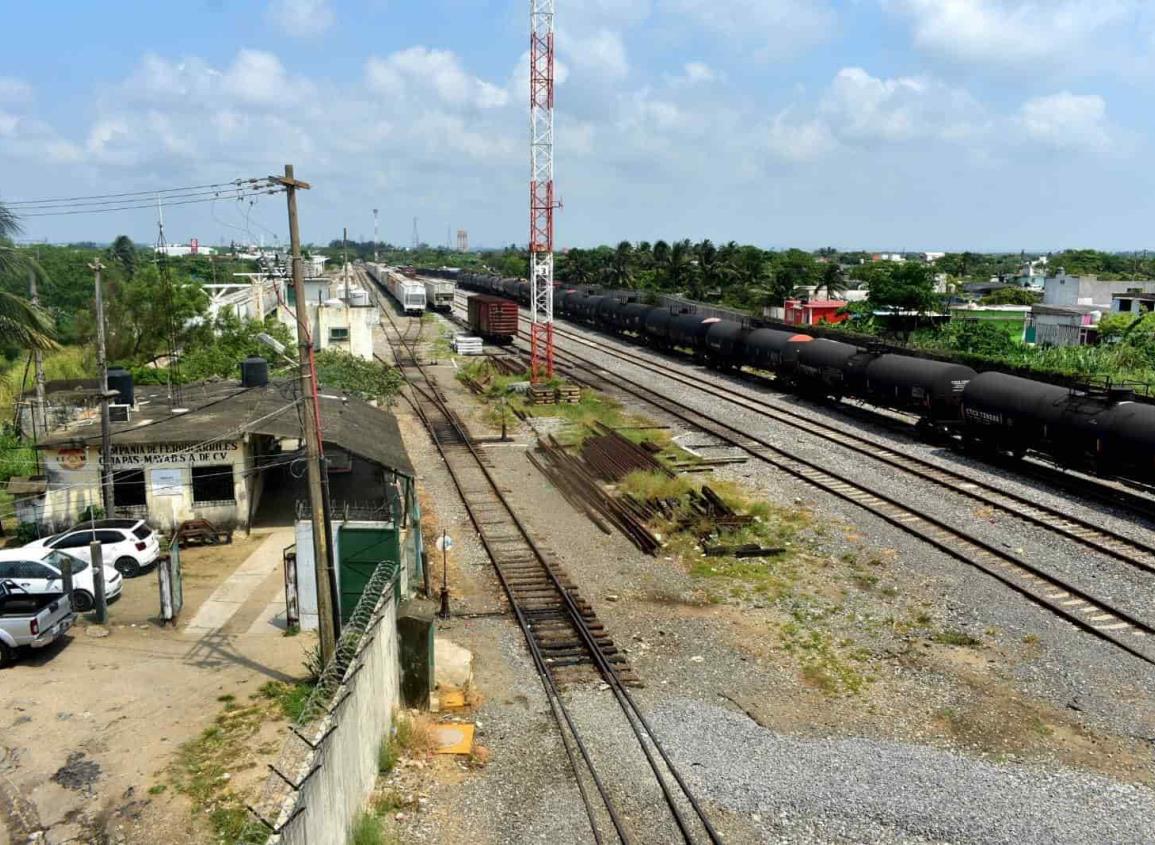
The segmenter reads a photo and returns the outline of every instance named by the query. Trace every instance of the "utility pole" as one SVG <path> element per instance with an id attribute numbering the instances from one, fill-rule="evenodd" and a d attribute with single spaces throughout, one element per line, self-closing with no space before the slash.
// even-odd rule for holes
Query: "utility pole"
<path id="1" fill-rule="evenodd" d="M 296 195 L 297 189 L 310 189 L 310 184 L 295 179 L 293 165 L 285 164 L 284 177 L 274 180 L 286 188 L 290 237 L 291 271 L 294 290 L 299 354 L 300 388 L 303 402 L 306 448 L 308 489 L 312 526 L 312 535 L 322 664 L 327 665 L 335 654 L 336 632 L 332 589 L 332 568 L 326 525 L 322 478 L 321 436 L 319 426 L 316 381 L 312 367 L 312 341 L 307 324 L 307 312 Z"/>
<path id="2" fill-rule="evenodd" d="M 106 353 L 106 336 L 101 273 L 103 266 L 98 257 L 88 266 L 94 273 L 95 301 L 97 328 L 97 360 L 100 382 L 101 426 L 101 476 L 102 498 L 105 517 L 112 517 L 114 508 L 113 479 L 111 461 L 111 433 L 110 429 L 108 373 Z"/>
<path id="3" fill-rule="evenodd" d="M 349 296 L 349 270 L 347 249 L 348 245 L 347 226 L 343 230 L 343 272 L 345 284 L 345 300 L 348 304 Z"/>
<path id="4" fill-rule="evenodd" d="M 46 391 L 46 384 L 42 353 L 38 348 L 34 348 L 33 357 L 35 376 L 35 409 L 32 415 L 34 439 L 38 433 L 47 434 Z M 30 301 L 33 306 L 39 306 L 38 285 L 35 267 L 29 266 L 29 277 Z"/>

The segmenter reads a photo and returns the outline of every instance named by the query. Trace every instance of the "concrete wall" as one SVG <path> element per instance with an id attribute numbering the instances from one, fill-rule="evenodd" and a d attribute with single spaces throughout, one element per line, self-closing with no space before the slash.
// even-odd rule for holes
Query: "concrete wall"
<path id="1" fill-rule="evenodd" d="M 270 845 L 345 845 L 349 829 L 366 802 L 376 782 L 379 745 L 392 732 L 394 711 L 400 706 L 400 664 L 397 628 L 397 608 L 392 586 L 384 592 L 342 684 L 331 698 L 335 705 L 328 715 L 303 733 L 318 747 L 314 750 L 290 732 L 278 764 L 279 770 L 298 783 L 316 767 L 316 772 L 306 780 L 299 792 L 293 793 L 274 775 L 270 775 L 268 790 L 283 796 L 275 824 L 285 826 L 269 840 Z"/>
<path id="2" fill-rule="evenodd" d="M 169 530 L 188 519 L 205 518 L 222 527 L 246 526 L 248 518 L 252 457 L 248 438 L 204 444 L 183 443 L 130 446 L 113 445 L 113 470 L 144 469 L 146 505 L 123 509 L 123 513 L 147 518 L 154 527 Z M 68 526 L 89 505 L 102 507 L 99 473 L 100 447 L 84 446 L 73 448 L 44 448 L 42 452 L 49 488 L 44 497 L 43 522 L 48 527 Z M 209 504 L 193 502 L 191 473 L 194 466 L 221 466 L 220 472 L 232 471 L 234 501 Z"/>

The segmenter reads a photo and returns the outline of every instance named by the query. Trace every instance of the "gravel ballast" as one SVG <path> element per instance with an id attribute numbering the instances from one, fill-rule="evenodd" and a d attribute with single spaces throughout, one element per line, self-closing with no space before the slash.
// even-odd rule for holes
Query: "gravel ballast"
<path id="1" fill-rule="evenodd" d="M 993 763 L 911 744 L 857 739 L 799 739 L 779 736 L 754 724 L 745 716 L 697 702 L 679 700 L 659 709 L 651 718 L 655 728 L 693 782 L 698 795 L 733 812 L 749 814 L 760 827 L 763 842 L 943 842 L 982 845 L 1147 845 L 1155 840 L 1155 791 L 1076 771 Z"/>

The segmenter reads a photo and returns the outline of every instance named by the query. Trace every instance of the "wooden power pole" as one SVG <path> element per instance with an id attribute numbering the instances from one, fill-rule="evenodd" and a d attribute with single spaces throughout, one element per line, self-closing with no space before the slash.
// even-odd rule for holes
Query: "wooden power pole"
<path id="1" fill-rule="evenodd" d="M 108 375 L 105 322 L 101 273 L 103 266 L 98 257 L 88 266 L 94 273 L 95 304 L 97 333 L 97 360 L 100 384 L 101 426 L 101 477 L 102 499 L 105 517 L 113 517 L 114 507 L 113 475 L 112 470 Z"/>
<path id="2" fill-rule="evenodd" d="M 35 409 L 32 416 L 32 426 L 35 439 L 47 434 L 48 429 L 47 416 L 46 383 L 42 352 L 37 348 L 33 348 L 33 355 L 35 382 Z M 33 306 L 39 306 L 37 271 L 34 266 L 29 266 L 29 275 L 30 301 Z"/>
<path id="3" fill-rule="evenodd" d="M 283 177 L 275 180 L 286 188 L 290 238 L 292 283 L 294 288 L 299 356 L 299 374 L 302 399 L 306 447 L 308 491 L 312 525 L 312 536 L 322 665 L 328 665 L 335 653 L 336 629 L 332 589 L 333 571 L 326 527 L 322 472 L 321 436 L 318 416 L 317 387 L 312 366 L 312 341 L 308 325 L 308 316 L 300 240 L 296 193 L 297 189 L 310 189 L 310 184 L 295 179 L 292 165 L 286 163 Z"/>

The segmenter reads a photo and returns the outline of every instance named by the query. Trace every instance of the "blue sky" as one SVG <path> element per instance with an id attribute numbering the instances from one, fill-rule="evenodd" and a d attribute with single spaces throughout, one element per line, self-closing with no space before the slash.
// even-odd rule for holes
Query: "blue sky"
<path id="1" fill-rule="evenodd" d="M 557 217 L 559 245 L 689 237 L 784 246 L 926 250 L 1152 247 L 1152 135 L 1155 130 L 1155 3 L 1132 0 L 558 0 L 559 56 L 557 181 L 564 207 Z M 314 187 L 300 202 L 305 239 L 326 242 L 347 225 L 353 237 L 371 236 L 373 207 L 380 208 L 382 240 L 407 243 L 415 216 L 424 240 L 442 242 L 447 229 L 467 228 L 474 244 L 524 243 L 527 229 L 527 2 L 496 0 L 197 0 L 106 3 L 35 3 L 5 9 L 5 28 L 20 34 L 0 58 L 0 198 L 11 200 L 156 189 L 266 175 L 290 161 Z M 283 200 L 270 196 L 250 207 L 231 201 L 169 209 L 165 216 L 169 240 L 210 242 L 285 237 Z M 156 238 L 155 213 L 135 212 L 27 219 L 27 238 L 107 240 L 123 232 L 144 243 Z"/>

